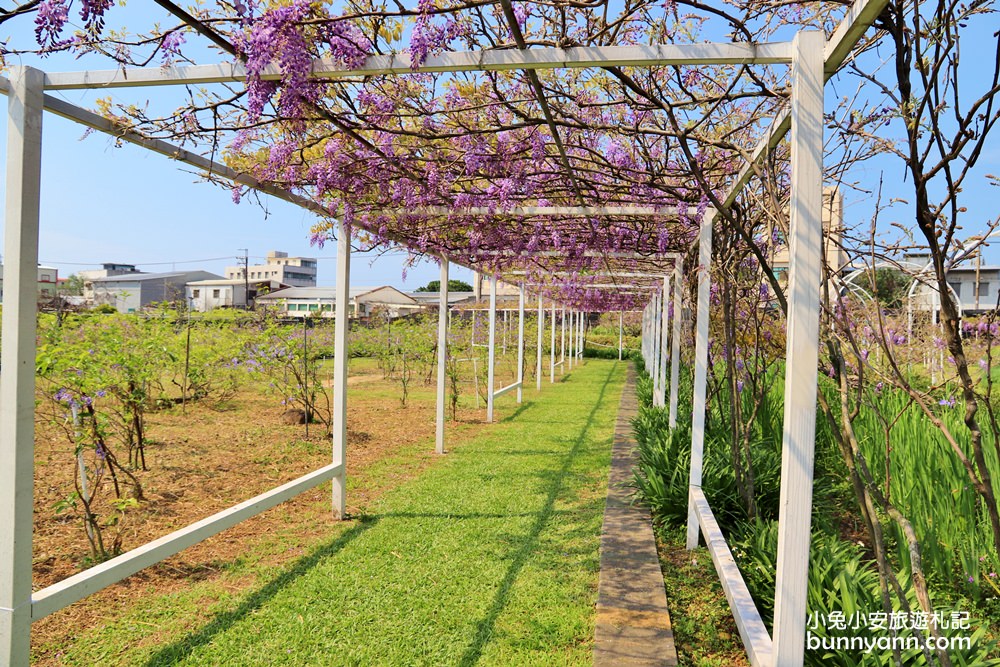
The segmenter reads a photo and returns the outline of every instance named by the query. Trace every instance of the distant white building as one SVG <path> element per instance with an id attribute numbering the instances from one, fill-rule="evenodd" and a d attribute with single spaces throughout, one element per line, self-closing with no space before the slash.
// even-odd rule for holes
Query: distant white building
<path id="1" fill-rule="evenodd" d="M 477 300 L 483 297 L 488 297 L 491 292 L 491 283 L 489 275 L 475 271 L 472 271 L 472 279 L 473 293 Z M 498 297 L 509 296 L 518 296 L 520 290 L 519 285 L 512 283 L 506 283 L 498 280 L 496 284 Z"/>
<path id="2" fill-rule="evenodd" d="M 284 315 L 290 317 L 311 317 L 332 318 L 335 314 L 336 293 L 334 287 L 292 287 L 257 297 L 257 305 L 269 305 L 275 307 Z M 391 286 L 371 287 L 350 287 L 349 292 L 349 318 L 366 320 L 378 313 L 382 313 L 393 319 L 409 315 L 420 311 L 422 307 L 420 303 L 410 296 Z"/>
<path id="3" fill-rule="evenodd" d="M 55 297 L 57 293 L 58 275 L 58 269 L 53 267 L 38 266 L 37 269 L 38 294 L 39 298 L 49 299 Z M 0 298 L 2 298 L 3 292 L 3 265 L 0 263 Z"/>
<path id="4" fill-rule="evenodd" d="M 132 273 L 93 279 L 93 304 L 97 306 L 107 304 L 114 306 L 121 313 L 137 312 L 152 304 L 163 302 L 182 303 L 185 298 L 186 283 L 210 279 L 222 279 L 218 275 L 199 270 L 192 271 L 161 273 Z"/>
<path id="5" fill-rule="evenodd" d="M 440 306 L 440 292 L 407 292 L 406 294 L 418 302 L 424 309 L 435 310 Z M 462 302 L 469 301 L 473 301 L 475 298 L 474 292 L 468 292 L 448 291 L 448 303 L 449 307 Z"/>
<path id="6" fill-rule="evenodd" d="M 265 294 L 288 287 L 275 280 L 251 280 L 218 278 L 189 282 L 185 287 L 185 296 L 186 302 L 191 310 L 199 312 L 208 312 L 217 308 L 233 307 L 243 308 L 253 304 L 258 295 Z M 246 293 L 249 285 L 249 294 Z"/>
<path id="7" fill-rule="evenodd" d="M 1000 266 L 983 264 L 979 261 L 973 260 L 950 267 L 947 273 L 947 282 L 950 290 L 956 298 L 963 315 L 982 314 L 996 309 L 1000 292 Z M 910 271 L 921 276 L 921 280 L 912 286 L 912 304 L 915 310 L 936 312 L 939 308 L 940 301 L 929 253 L 908 253 L 904 259 Z"/>
<path id="8" fill-rule="evenodd" d="M 289 257 L 286 252 L 276 251 L 268 251 L 265 264 L 250 265 L 245 269 L 248 276 L 244 276 L 244 266 L 232 266 L 226 267 L 226 278 L 232 280 L 242 280 L 246 278 L 252 281 L 265 280 L 274 280 L 283 284 L 298 287 L 309 287 L 316 286 L 317 278 L 317 258 L 299 257 Z"/>
<path id="9" fill-rule="evenodd" d="M 134 264 L 107 263 L 103 263 L 101 269 L 89 269 L 76 272 L 83 283 L 83 295 L 86 303 L 93 303 L 94 297 L 93 282 L 95 279 L 128 274 L 143 273 L 138 270 Z"/>

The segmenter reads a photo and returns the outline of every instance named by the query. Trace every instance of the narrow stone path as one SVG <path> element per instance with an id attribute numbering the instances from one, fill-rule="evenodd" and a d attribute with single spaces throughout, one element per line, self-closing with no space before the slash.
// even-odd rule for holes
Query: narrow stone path
<path id="1" fill-rule="evenodd" d="M 666 597 L 649 510 L 629 505 L 629 485 L 635 458 L 630 422 L 637 412 L 634 368 L 629 367 L 615 429 L 612 459 L 600 548 L 601 564 L 595 635 L 594 667 L 639 666 L 676 666 L 678 662 Z"/>

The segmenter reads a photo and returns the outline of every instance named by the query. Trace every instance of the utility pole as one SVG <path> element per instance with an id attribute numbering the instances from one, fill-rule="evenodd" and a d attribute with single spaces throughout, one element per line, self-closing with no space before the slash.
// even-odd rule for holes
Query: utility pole
<path id="1" fill-rule="evenodd" d="M 249 292 L 248 255 L 248 249 L 239 249 L 243 254 L 237 257 L 237 261 L 242 261 L 243 266 L 244 288 L 245 288 L 244 295 L 244 309 L 248 311 L 250 307 L 249 300 Z"/>

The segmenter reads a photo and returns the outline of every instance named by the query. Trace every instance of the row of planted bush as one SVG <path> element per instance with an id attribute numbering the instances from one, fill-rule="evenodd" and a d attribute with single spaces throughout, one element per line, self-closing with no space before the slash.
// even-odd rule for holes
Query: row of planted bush
<path id="1" fill-rule="evenodd" d="M 75 470 L 74 486 L 55 507 L 57 512 L 78 514 L 91 545 L 90 561 L 100 561 L 119 553 L 122 518 L 144 498 L 141 471 L 147 470 L 146 443 L 154 441 L 146 418 L 151 412 L 201 401 L 213 408 L 224 408 L 243 388 L 266 393 L 290 413 L 286 417 L 331 428 L 331 391 L 322 383 L 335 349 L 333 320 L 315 318 L 289 323 L 274 312 L 223 310 L 202 314 L 164 308 L 136 315 L 100 312 L 43 314 L 39 318 L 36 363 L 37 419 L 55 427 L 72 446 L 72 457 L 65 462 Z M 437 319 L 420 316 L 393 321 L 382 319 L 352 326 L 348 343 L 352 356 L 374 358 L 386 378 L 397 384 L 404 407 L 412 384 L 435 380 Z M 486 399 L 486 320 L 455 317 L 449 332 L 448 382 L 452 415 L 456 415 L 460 396 L 475 386 Z M 516 375 L 516 354 L 497 359 L 500 375 Z M 507 348 L 516 351 L 516 332 L 507 331 Z M 533 320 L 529 319 L 525 339 L 534 341 Z M 525 359 L 526 377 L 536 369 L 532 359 Z M 480 358 L 479 365 L 465 363 L 473 356 Z"/>
<path id="2" fill-rule="evenodd" d="M 826 647 L 839 640 L 875 645 L 893 631 L 868 625 L 868 620 L 885 613 L 882 585 L 869 551 L 849 529 L 851 501 L 845 475 L 829 434 L 821 421 L 818 426 L 808 593 L 809 618 L 828 620 L 809 627 L 814 642 Z M 756 417 L 749 443 L 754 472 L 754 517 L 748 513 L 746 500 L 741 497 L 731 459 L 726 405 L 714 405 L 706 424 L 702 488 L 724 533 L 764 621 L 770 630 L 774 608 L 782 410 L 781 383 L 774 383 Z M 950 620 L 952 611 L 972 608 L 967 628 L 955 627 L 941 631 L 944 637 L 968 637 L 970 646 L 954 645 L 948 655 L 956 666 L 1000 664 L 994 617 L 998 610 L 987 597 L 972 598 L 966 587 L 954 585 L 953 569 L 970 567 L 961 552 L 977 553 L 989 535 L 974 527 L 985 518 L 953 487 L 942 495 L 941 488 L 951 482 L 961 489 L 961 474 L 949 471 L 933 473 L 934 459 L 900 451 L 891 462 L 890 483 L 898 495 L 914 499 L 904 505 L 917 514 L 922 542 L 935 545 L 928 550 L 931 566 L 947 570 L 933 575 L 937 588 L 936 604 Z M 666 409 L 652 406 L 652 381 L 640 367 L 637 389 L 640 409 L 632 424 L 638 448 L 638 459 L 633 481 L 636 499 L 649 506 L 659 530 L 676 530 L 685 524 L 687 517 L 691 432 L 688 416 L 681 414 L 676 429 L 669 429 Z M 933 654 L 915 647 L 901 651 L 823 648 L 806 651 L 806 665 L 938 665 Z M 890 611 L 907 615 L 919 608 L 909 580 L 905 544 L 886 525 L 887 532 L 899 545 L 895 567 L 909 607 L 896 603 Z M 994 567 L 988 554 L 973 559 L 980 569 Z M 682 384 L 682 404 L 690 405 L 690 383 Z M 948 557 L 943 539 L 955 539 Z M 870 434 L 863 438 L 866 447 L 877 446 Z M 726 402 L 724 393 L 713 398 L 716 404 Z M 845 624 L 827 622 L 832 618 L 846 618 Z M 905 637 L 909 631 L 901 628 L 898 633 Z"/>

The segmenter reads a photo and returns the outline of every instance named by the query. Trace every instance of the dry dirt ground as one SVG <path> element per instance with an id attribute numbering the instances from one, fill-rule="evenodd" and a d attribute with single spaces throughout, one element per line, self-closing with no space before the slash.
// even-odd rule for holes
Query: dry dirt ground
<path id="1" fill-rule="evenodd" d="M 110 544 L 119 530 L 123 550 L 131 549 L 323 466 L 330 461 L 331 447 L 322 425 L 313 424 L 306 439 L 304 425 L 282 425 L 280 397 L 247 388 L 223 405 L 199 402 L 152 413 L 148 418 L 147 471 L 135 473 L 142 483 L 144 500 L 127 511 L 119 526 L 105 527 L 105 541 Z M 32 625 L 35 665 L 61 665 L 55 647 L 130 605 L 130 600 L 153 591 L 160 594 L 186 587 L 190 581 L 214 577 L 226 565 L 251 550 L 267 565 L 277 566 L 304 553 L 300 547 L 328 534 L 335 523 L 329 511 L 329 484 L 324 484 L 274 509 L 245 522 Z M 349 515 L 358 516 L 382 491 L 414 475 L 434 461 L 434 390 L 415 381 L 407 407 L 400 406 L 398 385 L 384 379 L 371 367 L 350 378 L 347 469 Z M 36 438 L 34 557 L 34 586 L 36 590 L 74 574 L 89 564 L 89 548 L 78 511 L 56 512 L 56 505 L 73 491 L 74 449 L 60 428 L 40 420 Z M 457 421 L 447 424 L 452 448 L 482 428 L 486 411 L 460 407 Z M 106 504 L 97 510 L 102 518 L 114 514 Z M 259 549 L 261 540 L 274 542 L 277 546 Z M 116 452 L 123 461 L 126 452 Z M 104 497 L 114 497 L 105 488 Z"/>

